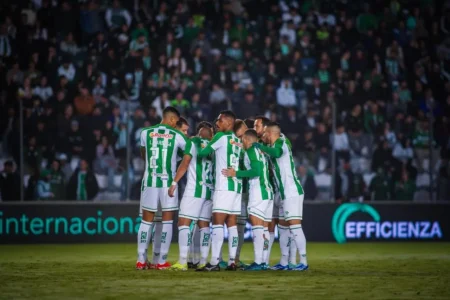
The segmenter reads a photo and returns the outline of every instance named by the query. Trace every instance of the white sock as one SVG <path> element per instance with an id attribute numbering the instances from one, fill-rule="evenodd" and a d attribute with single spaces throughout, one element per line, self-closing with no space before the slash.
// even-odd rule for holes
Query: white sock
<path id="1" fill-rule="evenodd" d="M 274 242 L 275 237 L 275 233 L 273 232 L 269 232 L 269 247 L 267 253 L 267 258 L 265 262 L 268 265 L 270 265 L 270 258 L 272 246 Z"/>
<path id="2" fill-rule="evenodd" d="M 189 248 L 191 243 L 190 238 L 190 234 L 191 235 L 189 226 L 180 226 L 178 227 L 179 233 L 178 239 L 179 245 L 179 263 L 181 264 L 185 264 L 187 263 L 187 259 Z"/>
<path id="3" fill-rule="evenodd" d="M 159 264 L 163 264 L 166 263 L 167 257 L 170 247 L 172 238 L 173 230 L 173 221 L 162 221 L 161 245 L 161 250 L 160 255 Z"/>
<path id="4" fill-rule="evenodd" d="M 297 264 L 297 247 L 293 237 L 292 234 L 289 237 L 289 263 L 295 265 Z"/>
<path id="5" fill-rule="evenodd" d="M 147 260 L 147 251 L 149 243 L 151 239 L 151 234 L 152 222 L 149 222 L 142 220 L 139 229 L 137 237 L 138 249 L 138 261 L 144 264 Z"/>
<path id="6" fill-rule="evenodd" d="M 267 263 L 268 259 L 268 254 L 270 238 L 269 232 L 267 227 L 264 227 L 264 236 L 263 253 L 263 258 L 262 262 L 265 263 Z"/>
<path id="7" fill-rule="evenodd" d="M 299 251 L 300 257 L 300 263 L 306 265 L 307 265 L 306 248 L 306 239 L 302 229 L 302 224 L 297 224 L 299 225 L 292 225 L 290 226 L 290 230 L 293 235 L 294 240 L 297 247 Z"/>
<path id="8" fill-rule="evenodd" d="M 211 241 L 212 247 L 212 251 L 210 263 L 212 265 L 216 265 L 220 262 L 219 257 L 221 254 L 222 246 L 224 239 L 223 225 L 213 225 L 212 228 L 212 237 Z"/>
<path id="9" fill-rule="evenodd" d="M 195 233 L 196 233 L 195 231 L 197 227 L 194 221 L 192 221 L 190 226 L 189 226 L 191 234 L 190 237 L 191 240 L 188 252 L 188 259 L 187 261 L 192 263 L 194 260 L 194 251 L 195 253 L 194 245 Z"/>
<path id="10" fill-rule="evenodd" d="M 152 252 L 153 252 L 152 264 L 156 265 L 159 261 L 160 256 L 161 242 L 162 223 L 160 222 L 155 222 L 153 228 Z"/>
<path id="11" fill-rule="evenodd" d="M 195 226 L 192 239 L 193 249 L 192 262 L 195 264 L 199 263 L 201 254 L 200 253 L 200 234 L 199 227 L 197 226 Z"/>
<path id="12" fill-rule="evenodd" d="M 264 245 L 264 230 L 263 226 L 252 226 L 253 239 L 254 253 L 254 259 L 255 263 L 260 264 L 263 262 L 263 255 L 264 249 L 263 251 Z"/>
<path id="13" fill-rule="evenodd" d="M 200 229 L 200 254 L 201 252 L 200 261 L 200 265 L 202 265 L 206 264 L 207 258 L 208 257 L 211 243 L 210 244 L 211 238 L 211 234 L 210 229 L 209 227 L 205 227 Z"/>
<path id="14" fill-rule="evenodd" d="M 235 259 L 238 245 L 238 239 L 239 241 L 237 226 L 233 226 L 228 228 L 228 240 L 229 256 L 228 265 L 230 265 L 233 263 L 235 263 Z"/>
<path id="15" fill-rule="evenodd" d="M 238 238 L 238 245 L 236 254 L 236 258 L 240 258 L 240 255 L 242 247 L 244 243 L 245 226 L 247 226 L 244 224 L 238 224 L 237 227 L 239 240 Z"/>
<path id="16" fill-rule="evenodd" d="M 281 253 L 280 264 L 284 266 L 288 265 L 289 249 L 288 242 L 289 244 L 290 231 L 289 233 L 288 227 L 286 227 L 282 225 L 278 225 L 279 235 L 279 241 Z"/>

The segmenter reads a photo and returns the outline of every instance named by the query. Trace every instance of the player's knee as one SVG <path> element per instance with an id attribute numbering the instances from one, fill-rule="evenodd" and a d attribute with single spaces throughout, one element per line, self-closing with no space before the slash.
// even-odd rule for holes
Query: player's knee
<path id="1" fill-rule="evenodd" d="M 190 219 L 185 218 L 181 217 L 178 220 L 178 227 L 183 226 L 189 226 L 191 224 L 192 220 Z"/>
<path id="2" fill-rule="evenodd" d="M 209 227 L 209 222 L 203 221 L 198 221 L 198 226 L 201 230 L 201 228 L 205 228 Z"/>
<path id="3" fill-rule="evenodd" d="M 174 212 L 172 211 L 166 211 L 162 212 L 162 220 L 165 221 L 172 221 L 173 219 Z"/>
<path id="4" fill-rule="evenodd" d="M 154 218 L 154 212 L 149 211 L 147 210 L 143 210 L 142 213 L 142 220 L 146 221 L 147 222 L 152 222 Z"/>

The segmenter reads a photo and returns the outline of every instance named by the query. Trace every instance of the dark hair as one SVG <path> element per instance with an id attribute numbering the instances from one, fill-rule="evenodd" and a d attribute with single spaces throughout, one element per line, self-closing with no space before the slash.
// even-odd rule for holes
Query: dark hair
<path id="1" fill-rule="evenodd" d="M 211 123 L 210 123 L 206 121 L 201 121 L 201 122 L 197 124 L 196 131 L 197 132 L 199 132 L 202 128 L 206 127 L 207 128 L 211 128 L 212 130 L 213 126 Z"/>
<path id="2" fill-rule="evenodd" d="M 281 129 L 280 126 L 281 125 L 277 122 L 273 122 L 271 121 L 265 126 L 270 127 L 277 127 Z"/>
<path id="3" fill-rule="evenodd" d="M 177 127 L 180 128 L 184 125 L 189 126 L 189 124 L 187 120 L 183 117 L 180 117 L 176 124 Z"/>
<path id="4" fill-rule="evenodd" d="M 254 127 L 254 121 L 256 120 L 250 119 L 245 119 L 244 121 L 247 126 L 249 129 Z"/>
<path id="5" fill-rule="evenodd" d="M 225 116 L 233 119 L 234 122 L 236 120 L 236 116 L 235 113 L 230 110 L 224 110 L 220 112 L 220 115 L 224 115 Z"/>
<path id="6" fill-rule="evenodd" d="M 179 112 L 175 107 L 170 106 L 166 107 L 163 111 L 163 117 L 166 117 L 168 113 L 169 114 L 174 114 L 178 117 L 180 117 L 181 116 Z"/>
<path id="7" fill-rule="evenodd" d="M 236 133 L 244 124 L 245 126 L 245 122 L 243 120 L 239 119 L 237 119 L 234 124 L 233 131 L 234 132 Z"/>
<path id="8" fill-rule="evenodd" d="M 4 162 L 4 167 L 13 167 L 13 162 L 10 160 Z"/>
<path id="9" fill-rule="evenodd" d="M 257 132 L 253 129 L 248 129 L 244 134 L 245 136 L 252 137 L 255 139 L 259 139 L 258 138 Z"/>
<path id="10" fill-rule="evenodd" d="M 255 117 L 255 121 L 257 120 L 261 120 L 262 122 L 263 127 L 266 126 L 268 126 L 269 123 L 271 123 L 270 119 L 267 118 L 267 117 L 260 115 Z"/>

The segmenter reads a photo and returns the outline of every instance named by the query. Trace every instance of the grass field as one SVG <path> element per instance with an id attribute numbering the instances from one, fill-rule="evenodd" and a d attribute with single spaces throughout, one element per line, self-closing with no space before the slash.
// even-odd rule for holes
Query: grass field
<path id="1" fill-rule="evenodd" d="M 259 299 L 436 299 L 450 299 L 450 244 L 436 243 L 388 243 L 384 244 L 366 243 L 340 245 L 320 243 L 308 243 L 309 270 L 305 272 L 273 271 L 249 272 L 217 272 L 211 273 L 160 271 L 135 271 L 135 244 L 73 245 L 44 245 L 0 246 L 0 299 L 78 299 L 82 298 L 99 299 L 132 299 L 136 298 L 159 299 L 240 299 L 244 298 Z M 246 244 L 242 257 L 247 263 L 252 260 L 252 244 Z M 279 246 L 275 243 L 272 254 L 272 263 L 276 262 L 279 255 Z M 176 260 L 178 247 L 173 244 L 169 259 Z"/>

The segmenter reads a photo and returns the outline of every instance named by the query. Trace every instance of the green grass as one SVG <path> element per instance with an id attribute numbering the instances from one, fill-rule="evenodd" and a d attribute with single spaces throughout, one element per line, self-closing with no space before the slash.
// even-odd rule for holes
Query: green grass
<path id="1" fill-rule="evenodd" d="M 132 299 L 136 298 L 157 299 L 238 299 L 246 298 L 259 299 L 450 299 L 450 243 L 363 243 L 342 245 L 319 243 L 308 243 L 309 270 L 305 272 L 270 271 L 254 272 L 217 272 L 211 273 L 160 271 L 138 271 L 134 270 L 136 245 L 126 244 L 79 245 L 28 245 L 0 246 L 0 299 L 78 299 L 82 298 L 99 299 Z M 252 262 L 252 244 L 246 244 L 242 255 L 243 261 Z M 277 242 L 273 248 L 271 263 L 276 263 L 279 256 L 279 248 Z M 174 243 L 171 248 L 170 259 L 175 261 L 178 248 Z"/>

